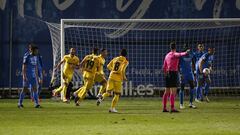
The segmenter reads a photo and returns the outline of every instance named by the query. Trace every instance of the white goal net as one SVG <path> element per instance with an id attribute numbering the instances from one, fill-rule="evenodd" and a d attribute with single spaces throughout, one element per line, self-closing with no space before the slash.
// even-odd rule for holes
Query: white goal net
<path id="1" fill-rule="evenodd" d="M 129 66 L 127 70 L 127 76 L 130 82 L 124 83 L 123 89 L 123 95 L 140 96 L 152 95 L 158 91 L 163 89 L 164 85 L 164 81 L 162 69 L 163 61 L 164 57 L 169 50 L 169 43 L 174 40 L 177 44 L 178 51 L 182 51 L 184 43 L 192 46 L 193 51 L 196 51 L 197 43 L 202 42 L 207 50 L 207 46 L 214 46 L 216 49 L 214 60 L 213 71 L 211 75 L 212 81 L 210 94 L 215 95 L 221 94 L 226 95 L 239 95 L 240 79 L 240 19 L 148 19 L 134 19 L 136 20 L 127 19 L 62 19 L 60 24 L 56 24 L 48 23 L 52 41 L 54 65 L 59 62 L 61 58 L 64 54 L 68 53 L 69 49 L 73 47 L 77 49 L 77 55 L 81 60 L 86 55 L 91 53 L 92 47 L 105 48 L 108 50 L 109 54 L 106 60 L 106 64 L 114 57 L 118 56 L 121 49 L 125 47 L 128 51 Z M 79 87 L 81 84 L 81 76 L 77 71 L 74 76 L 73 83 L 75 87 Z M 54 74 L 55 82 L 59 83 L 61 76 L 60 71 L 55 71 Z M 106 75 L 108 75 L 107 69 L 105 68 Z"/>

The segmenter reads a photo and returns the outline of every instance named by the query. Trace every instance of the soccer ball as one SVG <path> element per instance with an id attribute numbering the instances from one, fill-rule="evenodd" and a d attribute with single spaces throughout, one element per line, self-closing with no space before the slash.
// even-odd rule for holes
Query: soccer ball
<path id="1" fill-rule="evenodd" d="M 210 69 L 209 68 L 205 68 L 204 67 L 203 72 L 205 75 L 209 75 L 210 73 Z"/>

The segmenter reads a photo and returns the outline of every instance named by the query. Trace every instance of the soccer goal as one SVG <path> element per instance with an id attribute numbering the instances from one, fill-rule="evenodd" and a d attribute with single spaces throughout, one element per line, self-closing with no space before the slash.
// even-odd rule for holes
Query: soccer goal
<path id="1" fill-rule="evenodd" d="M 128 96 L 151 96 L 164 89 L 164 81 L 162 69 L 163 61 L 165 55 L 169 50 L 169 43 L 174 40 L 177 44 L 177 50 L 181 52 L 184 44 L 188 44 L 192 47 L 193 51 L 196 51 L 197 43 L 202 42 L 207 50 L 207 46 L 213 46 L 217 49 L 214 58 L 213 72 L 211 74 L 212 82 L 210 95 L 239 96 L 240 94 L 240 42 L 240 19 L 234 19 L 228 18 L 230 19 L 62 19 L 60 24 L 47 23 L 50 31 L 52 42 L 54 65 L 59 62 L 62 57 L 73 47 L 77 49 L 77 54 L 81 60 L 85 55 L 90 54 L 93 47 L 104 48 L 108 50 L 109 54 L 106 60 L 106 64 L 114 57 L 119 55 L 119 50 L 125 47 L 128 51 L 129 66 L 127 70 L 127 76 L 129 81 L 123 84 L 123 95 Z M 73 81 L 74 86 L 79 87 L 81 84 L 81 75 L 76 72 Z M 61 77 L 60 71 L 54 71 L 53 78 L 55 78 L 55 82 L 60 82 Z M 105 71 L 107 77 L 109 72 L 105 69 Z"/>

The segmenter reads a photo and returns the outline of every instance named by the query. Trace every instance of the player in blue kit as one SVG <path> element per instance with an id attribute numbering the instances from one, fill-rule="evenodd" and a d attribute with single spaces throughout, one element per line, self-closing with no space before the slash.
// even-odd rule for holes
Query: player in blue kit
<path id="1" fill-rule="evenodd" d="M 42 57 L 39 53 L 39 51 L 38 47 L 35 47 L 36 51 L 35 49 L 37 58 L 38 66 L 38 79 L 39 81 L 37 83 L 37 91 L 39 98 L 40 96 L 41 90 L 42 90 L 43 76 L 43 68 Z M 30 55 L 31 50 L 32 48 L 32 44 L 29 44 L 28 49 L 25 53 L 24 55 L 26 58 L 29 54 Z M 32 102 L 34 101 L 32 87 L 30 84 L 29 89 Z M 39 99 L 40 102 L 40 97 Z"/>
<path id="2" fill-rule="evenodd" d="M 194 54 L 191 52 L 185 56 L 183 56 L 180 58 L 179 65 L 180 80 L 181 88 L 179 92 L 180 100 L 180 109 L 184 109 L 185 108 L 183 103 L 184 99 L 184 89 L 186 84 L 189 84 L 190 88 L 190 92 L 189 93 L 190 97 L 189 106 L 190 108 L 194 108 L 195 110 L 196 106 L 193 103 L 194 95 L 195 91 L 194 86 L 194 76 L 193 72 L 195 68 L 194 59 Z M 189 49 L 191 48 L 187 45 L 189 44 L 185 44 L 183 52 Z"/>
<path id="3" fill-rule="evenodd" d="M 39 98 L 40 96 L 41 90 L 42 90 L 43 76 L 43 66 L 42 57 L 39 52 L 39 50 L 36 46 L 37 59 L 38 63 L 37 61 L 38 65 L 38 78 L 39 82 L 38 80 L 37 91 Z"/>
<path id="4" fill-rule="evenodd" d="M 31 84 L 33 95 L 33 96 L 35 104 L 35 108 L 39 108 L 41 107 L 38 102 L 37 84 L 38 78 L 37 79 L 38 73 L 37 69 L 38 63 L 37 58 L 36 53 L 37 55 L 36 47 L 32 45 L 31 44 L 31 48 L 29 48 L 29 54 L 25 53 L 24 55 L 22 68 L 23 78 L 23 88 L 21 92 L 20 93 L 19 97 L 18 108 L 23 108 L 23 101 L 25 94 L 30 86 Z"/>
<path id="5" fill-rule="evenodd" d="M 208 97 L 208 93 L 211 81 L 210 76 L 209 74 L 205 74 L 204 75 L 203 70 L 206 68 L 210 69 L 210 73 L 212 70 L 212 66 L 214 57 L 213 56 L 215 52 L 215 48 L 213 47 L 209 47 L 208 50 L 208 52 L 202 55 L 202 56 L 197 63 L 196 78 L 197 76 L 197 89 L 199 89 L 200 93 L 198 97 L 197 96 L 198 101 L 199 99 L 203 101 L 202 91 L 202 87 L 204 87 L 204 95 L 207 102 L 209 102 L 210 101 Z"/>
<path id="6" fill-rule="evenodd" d="M 204 44 L 202 43 L 198 43 L 197 48 L 197 50 L 194 54 L 194 59 L 195 67 L 195 71 L 197 71 L 197 65 L 198 61 L 204 53 L 206 53 L 204 50 Z M 201 91 L 198 86 L 198 84 L 197 82 L 196 95 L 195 101 L 197 102 L 201 102 L 199 99 L 201 92 Z M 195 81 L 198 82 L 198 79 L 197 76 Z"/>

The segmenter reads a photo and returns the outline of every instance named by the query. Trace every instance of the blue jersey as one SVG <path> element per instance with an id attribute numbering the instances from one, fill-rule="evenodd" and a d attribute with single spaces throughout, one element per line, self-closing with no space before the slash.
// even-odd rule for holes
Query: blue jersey
<path id="1" fill-rule="evenodd" d="M 37 64 L 38 66 L 37 57 L 37 56 L 32 55 L 28 52 L 24 54 L 23 63 L 24 64 L 26 65 L 26 71 L 27 77 L 31 77 L 33 78 L 37 77 L 35 76 L 36 68 Z"/>
<path id="2" fill-rule="evenodd" d="M 39 78 L 43 78 L 43 74 L 42 73 L 43 69 L 42 56 L 40 55 L 37 56 L 37 62 L 38 60 L 37 64 L 38 62 L 38 74 Z"/>
<path id="3" fill-rule="evenodd" d="M 204 53 L 207 53 L 203 51 L 203 52 L 198 51 L 194 53 L 194 60 L 196 65 L 197 63 Z"/>
<path id="4" fill-rule="evenodd" d="M 180 58 L 180 73 L 185 75 L 188 74 L 192 74 L 192 61 L 194 57 L 193 53 L 189 53 L 189 54 Z"/>
<path id="5" fill-rule="evenodd" d="M 206 53 L 202 55 L 202 56 L 197 63 L 197 68 L 199 72 L 199 69 L 200 61 L 204 60 L 204 65 L 203 63 L 202 69 L 211 67 L 213 63 L 214 58 L 213 55 L 208 54 L 210 53 Z"/>

